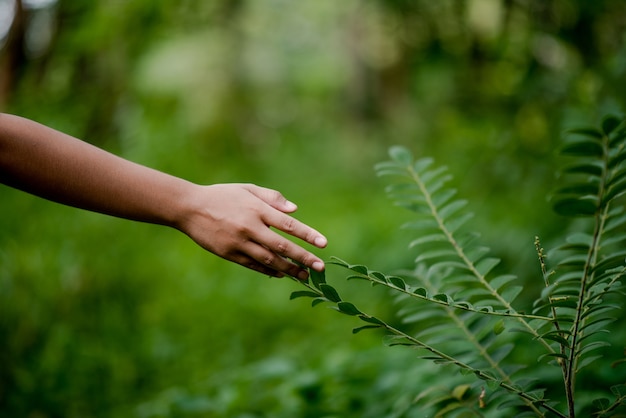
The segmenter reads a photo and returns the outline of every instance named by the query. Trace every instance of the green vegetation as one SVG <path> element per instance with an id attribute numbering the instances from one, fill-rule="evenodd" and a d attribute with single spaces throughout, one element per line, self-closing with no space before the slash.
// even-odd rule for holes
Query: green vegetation
<path id="1" fill-rule="evenodd" d="M 300 206 L 297 216 L 329 237 L 329 247 L 318 255 L 329 260 L 332 254 L 395 276 L 413 267 L 416 254 L 405 247 L 417 232 L 396 227 L 412 219 L 411 212 L 390 206 L 372 169 L 396 143 L 446 165 L 474 217 L 470 229 L 482 232 L 482 241 L 501 262 L 494 273 L 515 271 L 523 289 L 536 289 L 538 265 L 533 239 L 538 235 L 544 248 L 557 248 L 563 236 L 583 228 L 554 213 L 544 197 L 557 187 L 554 155 L 567 128 L 599 124 L 603 115 L 626 109 L 626 49 L 623 27 L 626 15 L 622 0 L 576 1 L 402 0 L 348 1 L 225 0 L 23 1 L 0 53 L 0 105 L 3 111 L 23 115 L 84 139 L 130 159 L 200 183 L 251 182 L 279 190 Z M 65 208 L 2 186 L 0 202 L 0 417 L 423 417 L 414 399 L 467 400 L 473 407 L 481 388 L 467 385 L 467 376 L 442 374 L 440 368 L 416 359 L 416 351 L 381 346 L 377 332 L 364 332 L 345 338 L 353 319 L 288 298 L 299 284 L 260 276 L 205 253 L 178 232 Z M 345 269 L 330 265 L 326 276 L 344 300 L 360 300 L 358 309 L 391 319 L 398 309 L 381 286 L 371 290 L 332 278 L 345 276 Z M 591 393 L 598 381 L 613 382 L 617 368 L 598 379 L 580 378 L 575 386 L 594 399 L 605 396 Z M 514 300 L 530 312 L 537 294 L 523 292 Z M 612 332 L 612 350 L 623 350 L 623 333 Z M 545 386 L 558 385 L 546 365 Z M 586 372 L 605 373 L 592 366 Z M 14 1 L 0 0 L 1 8 Z"/>
<path id="2" fill-rule="evenodd" d="M 440 365 L 449 365 L 478 380 L 480 388 L 454 382 L 447 397 L 426 395 L 416 403 L 422 413 L 457 416 L 468 412 L 480 416 L 555 416 L 559 417 L 592 416 L 608 417 L 626 411 L 626 386 L 622 381 L 624 357 L 622 324 L 614 326 L 624 305 L 622 283 L 626 273 L 625 227 L 626 215 L 622 197 L 626 194 L 626 128 L 618 118 L 606 117 L 600 129 L 586 128 L 573 131 L 578 138 L 567 143 L 561 152 L 576 159 L 563 170 L 565 182 L 555 196 L 554 207 L 557 212 L 588 221 L 583 224 L 575 223 L 551 256 L 547 256 L 536 237 L 539 285 L 529 290 L 520 285 L 516 275 L 496 271 L 501 260 L 490 256 L 490 249 L 480 244 L 476 233 L 466 228 L 473 213 L 462 210 L 468 201 L 455 198 L 457 191 L 446 184 L 451 180 L 445 167 L 433 167 L 433 159 L 425 158 L 414 161 L 407 149 L 395 147 L 390 150 L 392 161 L 378 165 L 378 174 L 395 177 L 387 190 L 396 203 L 415 212 L 415 219 L 405 225 L 416 234 L 410 246 L 417 254 L 415 269 L 400 275 L 388 275 L 335 258 L 335 262 L 351 271 L 347 279 L 358 279 L 390 289 L 389 304 L 399 306 L 397 315 L 402 325 L 396 325 L 364 312 L 341 297 L 335 288 L 327 282 L 323 273 L 312 272 L 307 291 L 292 292 L 292 298 L 311 297 L 314 305 L 328 301 L 340 312 L 360 319 L 367 324 L 354 329 L 353 334 L 368 329 L 384 329 L 388 335 L 387 344 L 415 347 L 426 354 L 423 358 Z M 532 306 L 517 307 L 516 298 L 523 292 L 536 295 Z M 561 383 L 554 386 L 555 376 L 545 366 L 546 360 L 561 376 Z M 576 381 L 595 382 L 593 388 L 577 389 Z M 503 396 L 503 391 L 514 396 L 514 400 Z M 554 258 L 552 269 L 546 262 Z M 594 371 L 584 370 L 594 363 Z M 435 406 L 422 405 L 430 400 Z M 438 377 L 441 385 L 447 377 Z"/>

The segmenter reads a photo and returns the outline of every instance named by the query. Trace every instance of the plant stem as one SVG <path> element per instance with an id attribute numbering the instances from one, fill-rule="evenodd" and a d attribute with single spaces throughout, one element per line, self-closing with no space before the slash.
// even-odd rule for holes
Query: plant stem
<path id="1" fill-rule="evenodd" d="M 605 134 L 603 137 L 603 159 L 601 179 L 598 189 L 598 208 L 595 215 L 594 229 L 591 244 L 588 252 L 583 270 L 579 292 L 575 319 L 571 328 L 571 333 L 572 339 L 568 358 L 565 385 L 566 395 L 570 418 L 575 418 L 575 402 L 574 400 L 575 392 L 576 370 L 579 357 L 579 342 L 583 335 L 582 327 L 584 308 L 584 303 L 588 290 L 588 284 L 593 275 L 592 268 L 595 264 L 597 260 L 601 237 L 609 209 L 609 205 L 602 207 L 603 197 L 606 191 L 608 171 L 609 147 L 609 139 Z"/>

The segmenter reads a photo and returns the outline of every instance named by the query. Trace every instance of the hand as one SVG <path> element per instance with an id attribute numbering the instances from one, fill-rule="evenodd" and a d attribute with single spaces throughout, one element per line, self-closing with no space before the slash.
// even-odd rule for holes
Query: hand
<path id="1" fill-rule="evenodd" d="M 315 230 L 288 215 L 298 209 L 296 205 L 288 201 L 277 191 L 249 184 L 217 184 L 209 186 L 197 186 L 190 197 L 191 211 L 179 224 L 178 228 L 205 249 L 223 258 L 262 273 L 277 277 L 288 275 L 303 280 L 308 279 L 308 272 L 290 259 L 318 271 L 323 271 L 325 267 L 322 260 L 269 228 L 272 227 L 301 239 L 319 248 L 324 248 L 327 243 L 326 238 Z"/>

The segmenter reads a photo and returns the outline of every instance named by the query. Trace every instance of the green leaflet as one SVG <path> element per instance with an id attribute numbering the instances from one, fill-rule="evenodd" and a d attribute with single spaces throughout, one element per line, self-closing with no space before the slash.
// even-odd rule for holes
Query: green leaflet
<path id="1" fill-rule="evenodd" d="M 338 302 L 342 301 L 338 293 L 335 289 L 335 288 L 327 284 L 322 283 L 324 284 L 320 284 L 320 289 L 323 293 L 324 297 L 325 297 L 332 302 Z"/>
<path id="2" fill-rule="evenodd" d="M 291 300 L 302 297 L 311 297 L 315 298 L 320 296 L 316 293 L 311 291 L 295 291 L 291 293 L 290 298 Z"/>
<path id="3" fill-rule="evenodd" d="M 339 311 L 348 315 L 354 316 L 363 314 L 351 303 L 341 301 L 337 303 L 337 306 Z"/>
<path id="4" fill-rule="evenodd" d="M 609 115 L 604 118 L 602 122 L 602 130 L 605 136 L 609 136 L 612 132 L 616 130 L 617 128 L 623 122 L 618 117 L 611 115 Z"/>
<path id="5" fill-rule="evenodd" d="M 310 280 L 313 286 L 316 288 L 320 289 L 320 285 L 324 283 L 326 283 L 325 272 L 319 272 L 315 270 L 310 269 L 309 271 L 310 275 Z"/>

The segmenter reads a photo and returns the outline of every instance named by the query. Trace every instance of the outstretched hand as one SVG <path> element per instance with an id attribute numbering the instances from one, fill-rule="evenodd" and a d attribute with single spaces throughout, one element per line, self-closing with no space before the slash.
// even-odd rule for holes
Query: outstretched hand
<path id="1" fill-rule="evenodd" d="M 191 213 L 180 222 L 177 227 L 205 249 L 221 257 L 262 273 L 277 277 L 288 275 L 303 280 L 307 280 L 308 272 L 297 263 L 321 272 L 324 268 L 323 261 L 308 251 L 271 229 L 272 228 L 287 233 L 319 248 L 325 248 L 327 239 L 317 231 L 288 215 L 296 210 L 297 206 L 284 198 L 280 192 L 250 184 L 217 184 L 208 186 L 197 186 L 190 203 Z"/>

